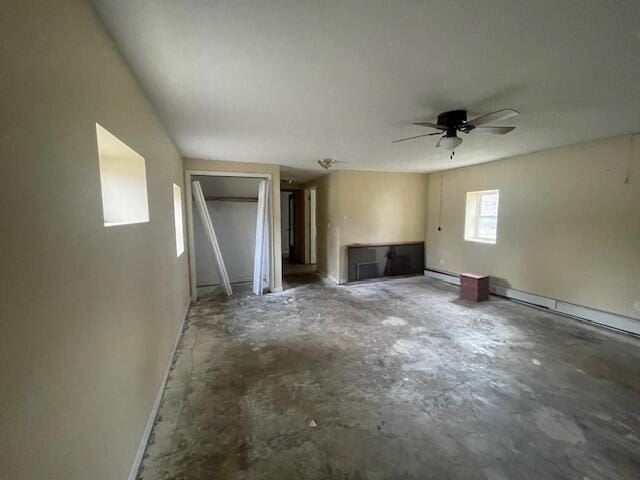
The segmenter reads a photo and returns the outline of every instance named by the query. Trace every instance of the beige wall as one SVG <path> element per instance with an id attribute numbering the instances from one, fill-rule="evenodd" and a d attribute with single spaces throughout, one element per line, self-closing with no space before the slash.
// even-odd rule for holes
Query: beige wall
<path id="1" fill-rule="evenodd" d="M 184 170 L 241 173 L 248 173 L 271 174 L 271 212 L 273 227 L 270 232 L 272 249 L 271 247 L 270 275 L 274 280 L 274 291 L 278 291 L 282 289 L 282 268 L 281 245 L 281 219 L 280 196 L 280 169 L 278 165 L 215 160 L 184 158 L 183 162 Z"/>
<path id="2" fill-rule="evenodd" d="M 340 256 L 340 283 L 347 282 L 347 245 L 355 243 L 422 241 L 425 237 L 427 206 L 427 178 L 426 174 L 347 171 L 339 171 Z"/>
<path id="3" fill-rule="evenodd" d="M 316 262 L 317 270 L 334 282 L 338 284 L 339 272 L 339 251 L 338 190 L 338 172 L 334 171 L 310 182 L 307 186 L 316 188 Z"/>
<path id="4" fill-rule="evenodd" d="M 3 225 L 0 240 L 0 477 L 10 479 L 123 479 L 127 477 L 189 300 L 186 254 L 176 259 L 172 183 L 183 186 L 182 161 L 136 82 L 86 2 L 73 0 L 22 2 L 2 2 L 0 21 L 0 94 L 2 98 L 0 113 L 0 215 Z M 95 125 L 97 121 L 145 158 L 150 222 L 106 228 L 103 224 Z"/>
<path id="5" fill-rule="evenodd" d="M 347 281 L 347 272 L 346 245 L 356 243 L 423 241 L 425 236 L 427 205 L 427 174 L 374 172 L 339 170 L 319 178 L 309 185 L 317 187 L 318 268 L 332 279 L 343 283 Z"/>
<path id="6" fill-rule="evenodd" d="M 468 271 L 490 274 L 495 282 L 512 288 L 640 319 L 640 311 L 634 308 L 635 302 L 640 302 L 640 151 L 637 137 L 633 143 L 628 135 L 612 139 L 547 151 L 479 165 L 431 174 L 429 180 L 427 247 L 427 263 L 430 268 L 457 273 Z M 500 189 L 500 197 L 497 244 L 491 245 L 464 241 L 465 199 L 467 191 Z M 441 233 L 437 231 L 440 205 L 440 182 L 443 181 Z"/>

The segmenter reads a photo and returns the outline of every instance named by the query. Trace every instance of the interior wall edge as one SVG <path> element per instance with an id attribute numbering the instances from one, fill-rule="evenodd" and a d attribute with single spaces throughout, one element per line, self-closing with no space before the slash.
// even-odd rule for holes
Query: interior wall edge
<path id="1" fill-rule="evenodd" d="M 148 91 L 140 80 L 138 73 L 134 70 L 129 62 L 124 61 L 124 64 L 135 84 L 141 96 L 146 99 L 146 100 L 158 126 L 164 135 L 172 144 L 175 150 L 180 154 L 176 141 L 165 126 L 165 123 L 160 113 L 153 102 L 151 100 L 151 96 Z M 110 42 L 114 50 L 116 50 L 121 58 L 125 59 L 126 57 L 119 45 L 113 37 L 110 29 L 103 28 L 104 33 Z M 93 2 L 88 2 L 90 8 L 93 12 L 95 16 L 103 26 L 105 24 L 105 20 Z"/>

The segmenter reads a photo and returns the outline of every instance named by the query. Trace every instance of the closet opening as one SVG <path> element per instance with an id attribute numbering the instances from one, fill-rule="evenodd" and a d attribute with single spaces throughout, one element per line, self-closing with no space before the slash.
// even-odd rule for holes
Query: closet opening
<path id="1" fill-rule="evenodd" d="M 192 297 L 195 301 L 199 293 L 211 287 L 222 286 L 230 296 L 234 291 L 252 288 L 254 293 L 260 295 L 273 290 L 272 234 L 273 228 L 271 189 L 271 175 L 199 171 L 187 171 L 186 176 L 188 229 L 189 227 L 191 291 Z"/>

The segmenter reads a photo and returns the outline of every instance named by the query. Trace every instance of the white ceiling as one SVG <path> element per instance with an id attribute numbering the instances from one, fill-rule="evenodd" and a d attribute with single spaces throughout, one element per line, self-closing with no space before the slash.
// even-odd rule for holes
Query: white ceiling
<path id="1" fill-rule="evenodd" d="M 325 172 L 314 162 L 323 156 L 338 159 L 337 168 L 401 171 L 432 171 L 611 136 L 640 131 L 640 0 L 510 0 L 426 1 L 293 0 L 251 1 L 93 0 L 100 16 L 149 96 L 183 156 L 281 164 L 299 176 Z M 511 123 L 518 128 L 506 137 L 467 136 L 452 162 L 446 150 L 433 148 L 437 137 L 391 145 L 391 140 L 428 132 L 410 122 L 435 120 L 439 112 L 463 107 L 472 116 L 507 107 L 518 109 L 522 114 Z"/>

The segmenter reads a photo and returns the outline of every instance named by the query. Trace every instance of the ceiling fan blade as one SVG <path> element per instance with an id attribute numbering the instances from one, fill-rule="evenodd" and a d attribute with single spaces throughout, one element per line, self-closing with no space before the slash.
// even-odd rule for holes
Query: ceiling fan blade
<path id="1" fill-rule="evenodd" d="M 475 118 L 466 122 L 464 125 L 468 125 L 476 127 L 482 125 L 495 122 L 500 122 L 519 115 L 518 111 L 511 109 L 504 109 L 498 111 L 483 115 Z"/>
<path id="2" fill-rule="evenodd" d="M 428 122 L 416 122 L 412 125 L 423 126 L 441 130 L 445 130 L 448 128 L 446 127 L 441 125 Z"/>
<path id="3" fill-rule="evenodd" d="M 440 132 L 436 132 L 434 133 L 424 134 L 410 137 L 397 140 L 396 140 L 391 143 L 396 143 L 423 137 L 435 135 L 439 135 L 442 133 Z"/>
<path id="4" fill-rule="evenodd" d="M 481 126 L 473 129 L 470 133 L 479 133 L 484 134 L 501 135 L 508 134 L 516 128 L 512 126 L 508 127 L 500 126 Z"/>

